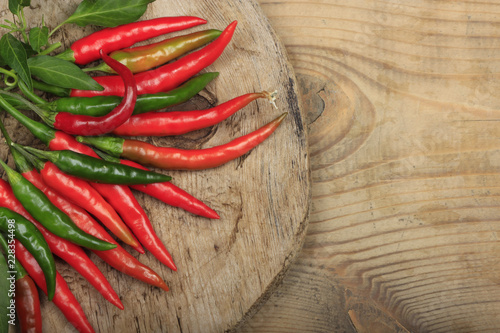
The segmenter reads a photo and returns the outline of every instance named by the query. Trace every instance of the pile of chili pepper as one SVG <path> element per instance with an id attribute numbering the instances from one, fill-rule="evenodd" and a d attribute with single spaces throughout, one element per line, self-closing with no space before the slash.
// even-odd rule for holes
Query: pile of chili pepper
<path id="1" fill-rule="evenodd" d="M 125 250 L 119 243 L 127 244 L 140 253 L 149 252 L 174 272 L 177 268 L 166 246 L 154 231 L 153 225 L 131 190 L 145 193 L 169 205 L 209 219 L 220 219 L 218 213 L 186 191 L 176 186 L 166 173 L 149 170 L 146 166 L 164 170 L 202 170 L 221 166 L 247 153 L 268 138 L 285 119 L 285 112 L 259 129 L 216 147 L 186 150 L 173 147 L 159 147 L 135 137 L 168 136 L 180 135 L 218 124 L 257 99 L 267 99 L 274 104 L 275 93 L 251 92 L 206 110 L 172 111 L 164 109 L 187 101 L 207 86 L 219 73 L 199 73 L 218 59 L 231 40 L 237 25 L 236 21 L 229 24 L 223 31 L 212 29 L 187 34 L 138 47 L 130 47 L 135 43 L 172 32 L 187 29 L 208 22 L 200 18 L 187 16 L 159 18 L 136 22 L 98 31 L 73 43 L 69 49 L 56 57 L 84 66 L 93 61 L 99 61 L 98 65 L 84 67 L 84 71 L 107 72 L 93 78 L 104 89 L 95 91 L 62 88 L 34 80 L 33 87 L 46 93 L 43 98 L 22 82 L 18 83 L 19 93 L 0 89 L 0 109 L 23 125 L 49 149 L 39 149 L 14 143 L 0 120 L 0 129 L 12 156 L 16 169 L 0 161 L 9 182 L 0 179 L 0 247 L 7 260 L 0 254 L 0 274 L 16 269 L 16 310 L 23 331 L 42 332 L 38 286 L 80 332 L 94 332 L 70 288 L 56 270 L 53 255 L 63 259 L 90 282 L 109 302 L 123 310 L 124 305 L 105 277 L 88 257 L 82 247 L 91 250 L 112 267 L 134 278 L 165 290 L 170 289 L 160 276 Z M 43 122 L 27 117 L 20 109 L 34 111 Z M 11 221 L 15 221 L 14 240 L 7 239 Z M 15 268 L 8 268 L 11 253 L 16 257 Z M 0 303 L 7 299 L 2 293 Z M 100 224 L 105 224 L 111 235 Z"/>

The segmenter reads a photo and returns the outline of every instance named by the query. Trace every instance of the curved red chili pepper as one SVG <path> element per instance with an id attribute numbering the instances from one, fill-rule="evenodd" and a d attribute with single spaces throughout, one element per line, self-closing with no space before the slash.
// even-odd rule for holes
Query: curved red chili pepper
<path id="1" fill-rule="evenodd" d="M 66 174 L 58 169 L 52 162 L 45 162 L 40 172 L 43 180 L 46 184 L 50 184 L 51 188 L 77 205 L 86 210 L 93 215 L 100 221 L 115 235 L 121 240 L 141 253 L 145 253 L 138 241 L 127 226 L 123 222 L 117 213 L 113 208 L 101 195 L 98 191 L 87 182 L 79 178 Z"/>
<path id="2" fill-rule="evenodd" d="M 123 98 L 119 105 L 114 108 L 111 112 L 103 116 L 96 117 L 84 115 L 77 115 L 67 112 L 59 112 L 54 117 L 53 128 L 75 135 L 98 135 L 108 133 L 126 121 L 132 115 L 137 97 L 137 88 L 134 77 L 131 71 L 124 65 L 101 52 L 103 60 L 119 74 L 118 79 L 122 80 L 122 86 L 124 90 Z"/>
<path id="3" fill-rule="evenodd" d="M 93 333 L 94 331 L 81 307 L 65 281 L 58 272 L 56 275 L 56 288 L 54 297 L 52 301 L 58 307 L 69 322 L 80 332 L 86 332 Z M 41 268 L 33 257 L 20 242 L 15 241 L 15 256 L 21 263 L 28 273 L 38 286 L 40 288 L 47 294 L 45 279 Z"/>
<path id="4" fill-rule="evenodd" d="M 213 108 L 204 110 L 184 111 L 150 112 L 137 115 L 130 117 L 126 122 L 115 129 L 112 134 L 124 136 L 168 136 L 179 135 L 217 124 L 258 98 L 268 98 L 272 103 L 274 100 L 274 96 L 267 92 L 261 92 L 259 93 L 251 93 L 240 96 L 219 105 Z"/>
<path id="5" fill-rule="evenodd" d="M 156 286 L 168 291 L 168 288 L 163 280 L 153 271 L 148 267 L 139 262 L 138 260 L 123 249 L 87 212 L 81 208 L 70 202 L 54 191 L 49 190 L 45 193 L 53 203 L 73 220 L 77 226 L 86 232 L 96 237 L 111 243 L 117 245 L 115 249 L 104 251 L 93 250 L 100 258 L 116 269 L 126 274 L 151 285 Z"/>
<path id="6" fill-rule="evenodd" d="M 60 203 L 59 208 L 71 217 L 74 222 L 84 231 L 94 236 L 118 246 L 115 249 L 104 251 L 91 250 L 99 257 L 111 266 L 119 271 L 139 280 L 162 289 L 168 291 L 168 287 L 159 275 L 150 268 L 140 262 L 122 247 L 107 233 L 103 227 L 90 217 L 88 213 L 79 207 L 67 201 L 59 195 L 57 199 Z"/>
<path id="7" fill-rule="evenodd" d="M 250 133 L 235 139 L 223 145 L 202 149 L 182 149 L 167 147 L 159 147 L 143 141 L 126 139 L 118 137 L 86 137 L 78 136 L 75 140 L 92 145 L 113 156 L 119 156 L 139 163 L 145 165 L 149 165 L 168 170 L 199 170 L 217 167 L 243 155 L 255 147 L 262 142 L 273 133 L 283 120 L 288 113 L 285 113 L 280 116 L 269 123 Z"/>
<path id="8" fill-rule="evenodd" d="M 130 276 L 142 281 L 161 288 L 167 291 L 169 290 L 164 281 L 153 271 L 148 267 L 142 264 L 122 248 L 119 245 L 117 248 L 107 251 L 93 251 L 114 268 Z M 63 150 L 67 149 L 91 156 L 98 157 L 98 155 L 89 147 L 76 141 L 74 137 L 63 132 L 59 131 L 55 131 L 54 136 L 48 143 L 50 150 Z M 90 223 L 88 218 L 84 218 L 86 214 L 92 220 L 85 211 L 75 206 L 75 209 L 81 210 L 80 214 L 81 218 L 73 215 L 61 208 L 60 209 L 67 213 L 81 229 L 95 236 L 112 243 L 116 244 L 111 236 L 101 227 L 96 222 Z M 105 193 L 108 191 L 115 191 L 116 197 L 123 199 L 122 203 L 118 203 L 118 206 L 131 199 L 127 197 L 124 198 L 120 196 L 122 192 L 119 189 L 120 185 L 116 185 L 95 183 L 90 183 L 93 187 L 101 193 Z M 132 193 L 129 194 L 135 199 Z"/>
<path id="9" fill-rule="evenodd" d="M 111 28 L 106 28 L 93 33 L 74 42 L 70 48 L 69 54 L 62 54 L 58 56 L 67 60 L 72 58 L 76 64 L 83 65 L 100 58 L 99 52 L 102 48 L 107 53 L 128 47 L 138 42 L 172 32 L 187 29 L 208 22 L 205 20 L 197 17 L 185 16 L 180 17 L 164 17 L 141 21 L 126 24 Z"/>
<path id="10" fill-rule="evenodd" d="M 63 150 L 67 149 L 92 156 L 97 157 L 99 156 L 89 147 L 76 141 L 74 137 L 63 132 L 54 130 L 46 125 L 32 120 L 14 108 L 10 108 L 8 103 L 1 105 L 7 108 L 12 115 L 24 125 L 39 139 L 47 145 L 52 150 Z M 148 267 L 142 264 L 129 254 L 119 246 L 111 251 L 93 251 L 114 268 L 137 279 L 168 291 L 168 287 L 158 274 L 153 271 Z M 89 216 L 83 209 L 71 204 L 72 207 L 71 212 L 60 207 L 81 229 L 102 239 L 106 239 L 110 242 L 116 244 L 112 237 Z M 120 188 L 120 185 L 115 185 L 94 183 L 90 183 L 98 192 L 111 191 L 112 187 Z M 126 202 L 132 198 L 126 197 L 123 202 Z M 117 190 L 117 197 L 119 197 L 121 192 Z M 128 192 L 131 197 L 133 197 L 132 193 Z M 68 204 L 70 202 L 63 200 Z"/>
<path id="11" fill-rule="evenodd" d="M 142 244 L 158 259 L 168 267 L 176 272 L 177 268 L 170 254 L 154 231 L 148 217 L 128 187 L 108 184 L 90 183 L 107 201 L 121 216 L 123 220 L 139 239 Z M 92 149 L 76 141 L 73 137 L 63 133 L 58 132 L 54 140 L 51 141 L 50 150 L 59 150 L 68 149 L 92 156 L 98 157 Z M 49 183 L 57 183 L 60 177 L 54 173 L 53 180 Z M 61 176 L 61 179 L 69 176 Z"/>
<path id="12" fill-rule="evenodd" d="M 191 53 L 169 64 L 161 66 L 156 69 L 136 74 L 134 77 L 137 85 L 137 94 L 150 94 L 164 91 L 168 91 L 178 86 L 200 71 L 214 62 L 222 53 L 232 38 L 237 22 L 234 21 L 223 31 L 221 35 L 210 44 L 199 50 Z M 124 85 L 121 79 L 116 76 L 99 76 L 93 78 L 105 89 L 101 91 L 79 90 L 72 90 L 71 96 L 91 97 L 92 96 L 113 95 L 124 96 Z"/>
<path id="13" fill-rule="evenodd" d="M 15 196 L 9 184 L 0 178 L 0 206 L 8 208 L 23 216 L 35 225 L 43 235 L 49 246 L 51 251 L 70 265 L 88 281 L 111 303 L 121 309 L 124 308 L 118 296 L 102 273 L 86 254 L 83 249 L 76 245 L 51 233 L 45 228 L 29 214 Z M 53 195 L 41 178 L 40 174 L 34 170 L 30 172 L 24 172 L 23 176 L 46 194 L 53 203 L 52 197 Z"/>
<path id="14" fill-rule="evenodd" d="M 16 310 L 19 320 L 21 332 L 42 333 L 42 320 L 38 290 L 34 282 L 29 275 L 26 275 L 15 282 L 16 291 L 15 294 L 15 302 Z"/>
<path id="15" fill-rule="evenodd" d="M 116 207 L 121 207 L 116 211 L 123 217 L 127 217 L 129 221 L 128 225 L 144 247 L 154 255 L 157 259 L 168 267 L 175 271 L 178 270 L 170 254 L 155 232 L 151 223 L 148 217 L 138 202 L 133 195 L 128 187 L 120 187 L 108 192 L 105 191 L 101 192 L 104 198 L 112 205 Z M 129 200 L 125 201 L 128 197 Z"/>
<path id="16" fill-rule="evenodd" d="M 169 182 L 165 182 L 163 183 L 156 183 L 144 185 L 136 185 L 130 186 L 134 189 L 149 195 L 173 207 L 178 207 L 196 215 L 212 219 L 219 219 L 220 217 L 216 212 L 201 201 L 182 189 Z M 146 170 L 148 169 L 135 162 L 128 160 L 120 160 L 120 163 Z"/>
<path id="17" fill-rule="evenodd" d="M 265 140 L 269 136 L 273 133 L 288 113 L 284 114 L 255 131 L 235 139 L 226 144 L 210 148 L 190 150 L 166 147 L 157 147 L 148 143 L 136 140 L 124 140 L 122 157 L 133 160 L 139 163 L 165 169 L 188 170 L 199 170 L 217 167 L 243 155 Z"/>

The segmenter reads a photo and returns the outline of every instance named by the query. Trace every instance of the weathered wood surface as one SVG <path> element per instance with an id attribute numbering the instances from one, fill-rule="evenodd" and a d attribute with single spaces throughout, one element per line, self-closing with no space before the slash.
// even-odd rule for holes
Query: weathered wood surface
<path id="1" fill-rule="evenodd" d="M 163 266 L 151 255 L 136 255 L 139 260 L 159 273 L 171 288 L 169 293 L 142 283 L 112 269 L 94 255 L 90 255 L 114 286 L 125 307 L 123 312 L 109 304 L 85 281 L 63 262 L 57 261 L 57 267 L 80 302 L 92 325 L 100 332 L 220 332 L 231 328 L 247 314 L 252 312 L 278 282 L 303 242 L 307 221 L 310 193 L 307 148 L 304 125 L 298 102 L 295 79 L 283 47 L 277 40 L 259 6 L 253 1 L 230 1 L 210 0 L 196 1 L 158 0 L 151 5 L 143 19 L 164 16 L 191 15 L 202 17 L 210 21 L 207 25 L 191 29 L 196 31 L 208 28 L 222 29 L 233 20 L 239 21 L 233 40 L 221 57 L 206 71 L 219 71 L 220 75 L 189 107 L 205 107 L 219 103 L 248 92 L 267 90 L 278 90 L 277 111 L 263 99 L 253 103 L 223 123 L 207 130 L 195 132 L 176 140 L 163 138 L 153 140 L 159 145 L 175 144 L 187 148 L 209 147 L 221 144 L 256 129 L 286 111 L 290 114 L 273 136 L 246 156 L 214 170 L 195 172 L 171 172 L 175 184 L 200 198 L 220 213 L 221 220 L 210 221 L 170 207 L 137 193 L 156 230 L 171 252 L 179 270 L 175 273 Z M 42 14 L 46 23 L 53 28 L 73 11 L 79 1 L 60 0 L 56 1 L 32 0 L 32 10 L 26 11 L 29 22 L 40 23 Z M 69 332 L 74 330 L 56 307 L 42 298 L 44 328 L 46 332 Z M 74 26 L 67 26 L 54 35 L 54 39 L 63 41 L 66 48 L 70 42 L 95 30 L 92 26 L 84 29 Z M 1 115 L 17 142 L 43 147 L 10 117 Z M 13 165 L 4 144 L 0 156 Z M 2 2 L 1 19 L 10 18 L 5 9 L 8 2 Z"/>
<path id="2" fill-rule="evenodd" d="M 499 243 L 500 219 L 498 184 L 500 178 L 499 73 L 500 4 L 495 1 L 414 1 L 260 0 L 261 6 L 284 43 L 298 78 L 302 93 L 303 111 L 308 117 L 312 180 L 312 207 L 309 226 L 303 250 L 279 289 L 256 315 L 239 328 L 240 332 L 494 332 L 500 331 Z"/>

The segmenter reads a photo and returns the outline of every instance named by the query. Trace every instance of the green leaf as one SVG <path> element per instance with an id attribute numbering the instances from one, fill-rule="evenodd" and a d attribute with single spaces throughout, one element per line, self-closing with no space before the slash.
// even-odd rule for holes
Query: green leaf
<path id="1" fill-rule="evenodd" d="M 22 44 L 24 48 L 28 58 L 32 56 L 37 54 L 39 52 L 37 52 L 27 43 L 21 41 L 21 45 Z"/>
<path id="2" fill-rule="evenodd" d="M 2 36 L 0 40 L 0 55 L 7 65 L 13 69 L 18 75 L 23 82 L 27 85 L 29 89 L 32 89 L 32 82 L 30 69 L 27 62 L 27 54 L 22 42 L 15 38 L 12 34 L 9 33 Z"/>
<path id="3" fill-rule="evenodd" d="M 22 7 L 25 7 L 30 6 L 30 0 L 9 0 L 9 10 L 15 15 L 19 16 L 19 13 Z"/>
<path id="4" fill-rule="evenodd" d="M 90 24 L 107 27 L 112 27 L 136 21 L 138 19 L 144 14 L 148 4 L 155 0 L 83 0 L 74 12 L 64 23 L 73 23 L 82 26 L 90 25 Z"/>
<path id="5" fill-rule="evenodd" d="M 9 0 L 8 3 L 9 9 L 13 14 L 18 16 L 19 14 L 20 8 L 21 10 L 21 5 L 19 0 Z"/>
<path id="6" fill-rule="evenodd" d="M 48 42 L 48 36 L 49 32 L 48 27 L 44 26 L 40 28 L 36 27 L 32 28 L 29 32 L 29 41 L 31 46 L 35 51 L 40 52 L 41 48 L 47 44 Z"/>
<path id="7" fill-rule="evenodd" d="M 103 88 L 94 80 L 73 63 L 60 59 L 45 55 L 30 58 L 28 61 L 29 67 L 33 75 L 37 76 L 38 78 L 46 83 L 56 86 L 64 88 L 88 90 L 103 90 Z"/>

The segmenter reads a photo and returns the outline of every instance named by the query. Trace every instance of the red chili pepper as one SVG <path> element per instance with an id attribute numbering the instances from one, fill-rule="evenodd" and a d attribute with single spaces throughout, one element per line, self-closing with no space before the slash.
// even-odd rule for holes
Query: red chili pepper
<path id="1" fill-rule="evenodd" d="M 117 245 L 115 249 L 104 251 L 91 250 L 112 267 L 126 274 L 139 280 L 168 291 L 168 287 L 158 274 L 146 266 L 139 262 L 136 258 L 131 255 L 112 238 L 99 223 L 96 222 L 85 210 L 65 199 L 65 198 L 54 191 L 52 191 L 49 198 L 54 204 L 71 218 L 79 228 L 96 237 L 111 243 Z"/>
<path id="2" fill-rule="evenodd" d="M 15 296 L 16 311 L 18 315 L 20 326 L 20 332 L 42 333 L 42 320 L 38 290 L 33 280 L 29 275 L 25 275 L 25 276 L 15 281 L 15 285 L 16 289 Z"/>
<path id="3" fill-rule="evenodd" d="M 152 228 L 151 224 L 146 214 L 128 187 L 116 185 L 94 183 L 90 183 L 108 202 L 122 217 L 125 222 L 134 232 L 140 239 L 141 243 L 158 259 L 168 267 L 176 272 L 177 268 L 170 255 Z M 68 149 L 92 156 L 97 157 L 99 156 L 89 147 L 78 142 L 71 136 L 59 131 L 56 134 L 49 147 L 52 150 L 61 150 Z M 58 176 L 54 176 L 56 182 Z"/>
<path id="4" fill-rule="evenodd" d="M 0 105 L 16 119 L 29 129 L 32 134 L 48 146 L 52 150 L 63 150 L 67 149 L 91 156 L 98 157 L 98 155 L 89 147 L 76 141 L 74 137 L 63 132 L 55 130 L 42 123 L 37 122 L 27 117 L 16 109 L 11 106 L 0 98 Z M 115 268 L 135 278 L 168 291 L 168 288 L 163 280 L 152 270 L 139 262 L 122 248 L 118 246 L 115 250 L 109 251 L 95 252 L 109 264 Z M 106 239 L 116 244 L 116 242 L 82 209 L 76 206 L 71 204 L 79 212 L 76 217 L 60 207 L 59 208 L 69 215 L 76 224 L 83 230 L 94 235 L 102 235 L 101 239 Z M 95 183 L 90 183 L 97 191 L 111 191 L 110 187 L 120 187 L 119 185 L 115 185 Z M 123 202 L 134 199 L 133 194 L 129 191 L 130 197 L 123 198 Z M 120 191 L 116 190 L 117 197 L 120 197 Z M 79 215 L 82 219 L 78 219 Z"/>
<path id="5" fill-rule="evenodd" d="M 130 117 L 126 122 L 115 129 L 112 134 L 124 136 L 168 136 L 179 135 L 214 125 L 224 120 L 253 101 L 259 98 L 267 98 L 274 103 L 274 96 L 266 91 L 259 93 L 251 93 L 240 96 L 210 109 L 203 110 L 185 111 L 151 112 L 141 114 Z"/>
<path id="6" fill-rule="evenodd" d="M 58 272 L 56 275 L 56 289 L 54 297 L 52 301 L 58 307 L 69 322 L 80 332 L 94 332 L 94 330 L 90 324 L 80 305 L 71 291 L 65 281 Z M 38 286 L 40 288 L 47 294 L 45 279 L 41 268 L 33 257 L 20 242 L 15 241 L 15 256 L 21 263 L 28 273 Z"/>
<path id="7" fill-rule="evenodd" d="M 168 288 L 163 280 L 152 270 L 148 267 L 144 265 L 126 251 L 85 211 L 67 200 L 54 191 L 45 191 L 45 193 L 54 205 L 56 206 L 71 218 L 77 226 L 86 232 L 96 237 L 118 246 L 114 249 L 106 251 L 92 251 L 111 266 L 124 273 L 139 280 L 168 291 Z M 29 216 L 32 222 L 36 223 L 17 200 L 10 189 L 10 186 L 4 181 L 0 179 L 0 198 L 0 205 L 4 206 L 22 215 Z M 73 249 L 76 245 L 69 242 L 63 241 L 70 244 L 55 247 L 51 249 L 54 253 L 72 265 L 79 262 L 73 259 L 80 257 L 77 250 L 82 248 Z M 74 265 L 75 269 L 85 276 L 81 270 L 93 264 L 88 257 L 85 259 L 91 263 L 87 265 Z M 56 236 L 49 233 L 43 234 L 49 244 Z M 93 270 L 89 269 L 89 274 L 94 274 Z"/>
<path id="8" fill-rule="evenodd" d="M 96 117 L 84 115 L 77 115 L 67 112 L 58 112 L 49 116 L 45 113 L 39 115 L 55 129 L 61 130 L 67 133 L 75 135 L 99 135 L 111 132 L 114 129 L 125 122 L 133 113 L 137 96 L 137 88 L 135 82 L 134 76 L 130 70 L 124 65 L 101 52 L 103 60 L 119 74 L 118 79 L 122 81 L 122 86 L 124 90 L 123 98 L 119 105 L 114 108 L 111 112 L 103 116 Z"/>
<path id="9" fill-rule="evenodd" d="M 74 42 L 69 49 L 57 56 L 66 60 L 73 60 L 76 64 L 83 65 L 100 58 L 99 52 L 102 48 L 107 53 L 128 47 L 138 42 L 172 32 L 187 29 L 201 24 L 205 24 L 207 21 L 197 17 L 183 16 L 181 17 L 165 17 L 131 23 L 122 25 L 112 28 L 106 28 L 93 33 Z"/>
<path id="10" fill-rule="evenodd" d="M 136 74 L 137 94 L 152 94 L 173 89 L 189 79 L 200 71 L 214 62 L 222 53 L 232 37 L 237 24 L 235 20 L 226 28 L 218 38 L 208 45 L 197 51 L 191 53 L 171 63 L 161 66 L 156 69 Z M 101 91 L 79 90 L 72 90 L 71 96 L 76 96 L 87 97 L 103 95 L 111 95 L 124 96 L 124 85 L 121 79 L 116 76 L 99 76 L 93 78 L 105 89 Z"/>
<path id="11" fill-rule="evenodd" d="M 65 261 L 70 265 L 88 281 L 111 303 L 121 309 L 124 308 L 118 296 L 102 273 L 82 249 L 78 246 L 66 240 L 52 234 L 46 229 L 28 213 L 14 195 L 8 183 L 0 178 L 0 206 L 8 208 L 23 216 L 35 225 L 43 235 L 53 253 Z M 34 170 L 27 172 L 23 172 L 23 176 L 41 190 L 52 200 L 50 190 L 45 184 L 38 173 Z"/>
<path id="12" fill-rule="evenodd" d="M 120 156 L 137 162 L 144 165 L 151 165 L 156 167 L 170 170 L 174 169 L 179 170 L 199 170 L 217 167 L 243 155 L 262 142 L 273 133 L 283 120 L 288 113 L 285 113 L 274 120 L 255 131 L 235 139 L 226 144 L 210 148 L 189 150 L 167 147 L 158 147 L 142 141 L 136 140 L 129 140 L 117 137 L 85 137 L 77 136 L 77 141 L 90 144 L 113 156 Z"/>
<path id="13" fill-rule="evenodd" d="M 128 225 L 144 247 L 149 251 L 162 263 L 176 272 L 177 268 L 170 254 L 155 232 L 151 223 L 148 217 L 140 205 L 131 192 L 130 188 L 122 186 L 124 187 L 113 188 L 113 190 L 108 192 L 105 191 L 101 192 L 104 198 L 112 205 L 119 208 L 118 213 L 123 217 L 127 217 L 129 221 Z M 129 199 L 127 202 L 123 200 Z"/>
<path id="14" fill-rule="evenodd" d="M 159 42 L 110 52 L 109 56 L 125 65 L 134 73 L 142 72 L 162 65 L 168 62 L 208 43 L 219 36 L 221 32 L 220 30 L 211 29 L 211 30 L 200 31 L 185 35 L 163 40 Z M 83 71 L 101 71 L 109 73 L 115 73 L 108 65 L 102 63 L 97 66 L 92 68 L 84 68 Z"/>
<path id="15" fill-rule="evenodd" d="M 97 255 L 111 266 L 120 271 L 139 280 L 168 291 L 168 288 L 163 280 L 153 271 L 148 267 L 144 265 L 122 248 L 86 211 L 70 202 L 54 191 L 46 191 L 46 194 L 53 204 L 55 205 L 70 217 L 79 228 L 96 237 L 111 243 L 117 245 L 115 249 L 104 251 L 93 250 Z M 10 200 L 11 196 L 4 189 L 8 187 L 2 186 L 2 190 L 0 190 L 0 203 L 13 210 L 19 209 L 18 213 L 22 215 L 23 208 L 16 201 Z M 75 252 L 71 250 L 71 246 L 64 247 L 54 249 L 54 254 L 61 256 L 64 260 L 66 256 L 70 264 L 74 263 L 71 256 Z M 55 252 L 63 251 L 68 247 L 68 254 L 62 253 L 60 255 Z M 78 265 L 74 268 L 78 270 L 86 266 L 80 267 Z M 8 185 L 5 181 L 1 180 L 0 183 Z M 50 239 L 44 234 L 48 243 Z M 91 269 L 90 273 L 94 273 Z"/>
<path id="16" fill-rule="evenodd" d="M 47 161 L 43 165 L 40 171 L 43 180 L 46 184 L 50 184 L 51 188 L 59 193 L 75 204 L 86 210 L 93 215 L 100 221 L 116 236 L 125 243 L 131 246 L 139 252 L 144 254 L 144 251 L 135 237 L 127 226 L 123 222 L 117 213 L 113 208 L 101 195 L 98 191 L 87 182 L 79 178 L 66 174 L 58 169 L 52 162 Z"/>
<path id="17" fill-rule="evenodd" d="M 196 215 L 212 219 L 219 219 L 220 217 L 216 212 L 201 201 L 182 189 L 169 182 L 165 182 L 163 183 L 158 183 L 143 185 L 138 185 L 130 186 L 134 189 L 149 195 L 173 207 L 178 207 Z M 145 167 L 135 162 L 128 160 L 120 160 L 120 163 L 138 168 L 148 170 Z"/>
<path id="18" fill-rule="evenodd" d="M 132 186 L 132 188 L 145 193 L 172 206 L 181 208 L 194 214 L 214 219 L 218 219 L 219 215 L 212 209 L 185 191 L 168 182 L 164 183 L 157 183 L 145 185 Z M 67 149 L 91 156 L 98 157 L 98 155 L 88 146 L 76 141 L 74 137 L 65 133 L 60 131 L 56 131 L 53 138 L 49 143 L 49 150 L 63 150 Z M 89 183 L 104 196 L 108 191 L 112 191 L 111 186 L 116 188 L 114 189 L 116 198 L 122 198 L 121 193 L 120 185 L 115 185 L 96 183 Z M 137 167 L 137 168 L 146 170 L 148 169 L 137 163 L 133 164 L 132 161 L 122 161 L 128 165 Z M 132 200 L 136 200 L 131 192 L 127 197 L 123 197 L 123 203 Z M 113 208 L 118 211 L 120 210 L 118 202 Z M 129 226 L 128 219 L 124 218 L 123 221 Z"/>

